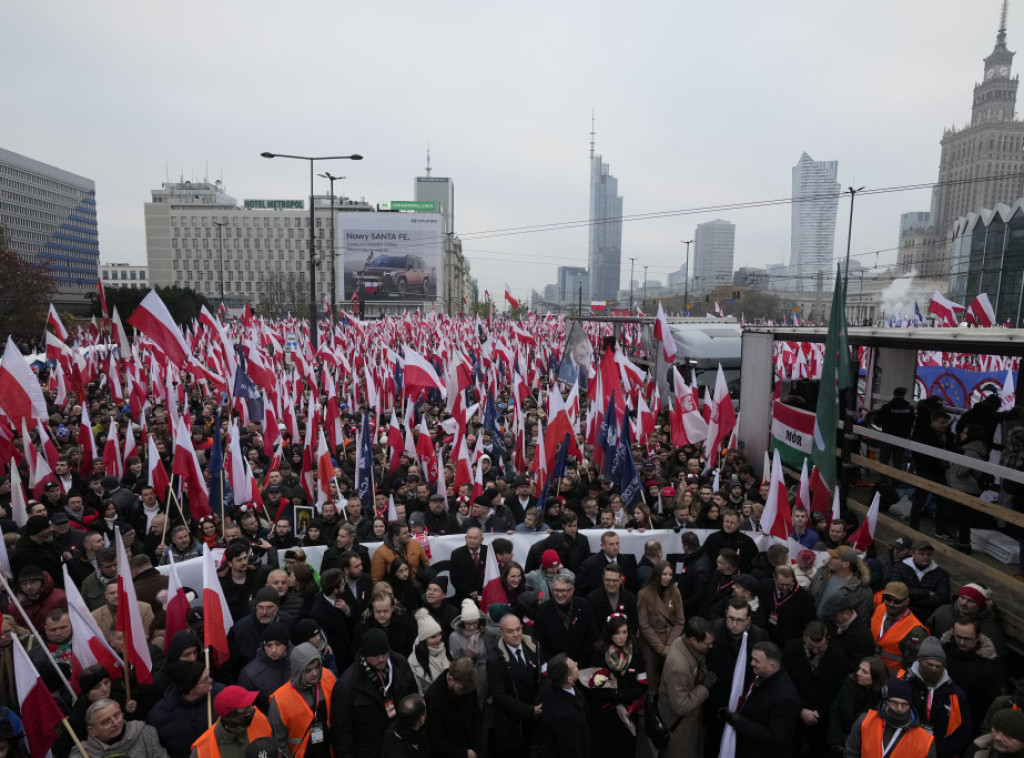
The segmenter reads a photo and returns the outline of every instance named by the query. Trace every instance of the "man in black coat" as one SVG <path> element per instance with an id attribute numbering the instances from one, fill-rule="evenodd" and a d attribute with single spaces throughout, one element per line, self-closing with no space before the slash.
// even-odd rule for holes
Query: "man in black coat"
<path id="1" fill-rule="evenodd" d="M 309 618 L 316 622 L 324 632 L 335 658 L 338 672 L 345 670 L 354 660 L 353 632 L 358 615 L 354 601 L 350 602 L 351 598 L 346 598 L 345 594 L 348 590 L 344 583 L 344 570 L 335 568 L 326 570 L 321 576 L 321 592 L 316 595 L 309 610 Z M 355 553 L 350 553 L 355 563 L 361 567 L 361 563 Z"/>
<path id="2" fill-rule="evenodd" d="M 669 554 L 667 559 L 672 566 L 676 576 L 676 581 L 683 601 L 686 618 L 697 615 L 711 577 L 715 569 L 714 558 L 710 557 L 701 546 L 697 534 L 691 531 L 685 531 L 681 533 L 682 554 Z"/>
<path id="3" fill-rule="evenodd" d="M 426 725 L 432 758 L 466 758 L 471 752 L 479 756 L 483 754 L 483 741 L 482 712 L 477 694 L 478 676 L 476 665 L 470 658 L 462 657 L 453 661 L 447 671 L 437 677 L 424 694 L 429 716 Z"/>
<path id="4" fill-rule="evenodd" d="M 713 558 L 718 555 L 722 548 L 729 548 L 735 551 L 739 557 L 739 570 L 743 573 L 750 573 L 755 556 L 759 553 L 756 545 L 751 537 L 739 529 L 743 516 L 737 511 L 729 509 L 724 512 L 722 520 L 722 528 L 708 536 L 703 544 L 704 550 Z"/>
<path id="5" fill-rule="evenodd" d="M 815 619 L 815 607 L 814 600 L 810 593 L 798 585 L 793 568 L 785 564 L 775 568 L 772 582 L 766 586 L 760 594 L 760 609 L 766 616 L 770 639 L 782 648 L 786 642 L 798 638 L 808 623 Z"/>
<path id="6" fill-rule="evenodd" d="M 331 739 L 335 758 L 378 758 L 383 739 L 391 720 L 388 714 L 403 697 L 417 692 L 415 679 L 407 660 L 402 656 L 392 654 L 383 630 L 371 629 L 364 635 L 356 659 L 340 676 L 333 689 L 331 697 Z"/>
<path id="7" fill-rule="evenodd" d="M 540 684 L 540 659 L 534 643 L 523 635 L 523 625 L 518 617 L 509 612 L 500 621 L 501 640 L 488 654 L 486 669 L 489 696 L 491 700 L 493 724 L 489 736 L 489 753 L 492 758 L 515 758 L 529 754 L 539 737 L 536 726 L 542 710 L 537 701 Z"/>
<path id="8" fill-rule="evenodd" d="M 542 696 L 542 723 L 544 738 L 544 749 L 542 753 L 546 758 L 588 758 L 591 754 L 589 715 L 587 705 L 578 682 L 579 673 L 577 663 L 570 657 L 560 653 L 548 661 L 548 684 Z"/>
<path id="9" fill-rule="evenodd" d="M 893 398 L 879 408 L 874 421 L 883 433 L 902 438 L 909 438 L 913 430 L 916 413 L 913 407 L 905 398 L 907 391 L 907 387 L 898 387 L 893 390 Z M 901 445 L 882 442 L 879 446 L 879 462 L 902 470 L 905 452 L 905 448 Z"/>
<path id="10" fill-rule="evenodd" d="M 565 653 L 575 660 L 590 652 L 599 629 L 592 607 L 584 598 L 574 596 L 574 587 L 572 575 L 564 571 L 557 574 L 551 582 L 553 598 L 538 605 L 533 633 L 540 646 L 543 657 L 549 658 L 560 653 Z"/>
<path id="11" fill-rule="evenodd" d="M 851 593 L 839 591 L 830 596 L 823 607 L 822 618 L 826 624 L 830 640 L 830 647 L 839 651 L 841 655 L 840 665 L 844 674 L 849 674 L 856 670 L 864 657 L 874 655 L 876 650 L 875 641 L 870 628 L 870 619 L 859 617 L 855 609 L 856 599 Z"/>
<path id="12" fill-rule="evenodd" d="M 562 527 L 563 549 L 558 551 L 563 558 L 563 566 L 576 573 L 591 554 L 591 550 L 589 540 L 586 536 L 579 533 L 580 525 L 577 514 L 570 510 L 564 510 L 560 517 Z"/>
<path id="13" fill-rule="evenodd" d="M 435 493 L 429 497 L 428 506 L 425 516 L 424 525 L 429 536 L 441 536 L 461 533 L 462 531 L 455 516 L 448 511 L 445 495 Z"/>
<path id="14" fill-rule="evenodd" d="M 716 680 L 710 691 L 702 713 L 707 729 L 705 740 L 705 755 L 717 755 L 722 732 L 721 722 L 716 718 L 716 712 L 728 703 L 733 673 L 744 633 L 747 633 L 747 651 L 755 644 L 769 639 L 767 632 L 752 624 L 752 616 L 749 604 L 737 598 L 732 598 L 726 606 L 724 618 L 716 620 L 712 625 L 715 643 L 708 657 L 708 667 L 716 676 Z M 748 653 L 745 679 L 749 680 L 752 676 Z"/>
<path id="15" fill-rule="evenodd" d="M 624 587 L 622 571 L 617 564 L 612 563 L 606 565 L 603 575 L 603 582 L 602 586 L 594 590 L 587 596 L 587 600 L 593 608 L 598 627 L 602 627 L 609 617 L 613 614 L 622 614 L 626 616 L 630 630 L 636 635 L 639 631 L 637 605 L 636 596 Z"/>
<path id="16" fill-rule="evenodd" d="M 800 720 L 797 730 L 797 754 L 816 756 L 826 754 L 827 721 L 831 704 L 842 685 L 845 675 L 843 668 L 843 652 L 831 645 L 825 624 L 817 619 L 808 623 L 801 638 L 790 639 L 783 647 L 783 665 L 797 690 L 801 701 Z"/>
<path id="17" fill-rule="evenodd" d="M 61 554 L 54 545 L 54 529 L 46 515 L 34 515 L 28 519 L 22 531 L 23 534 L 10 557 L 12 574 L 17 577 L 23 568 L 30 565 L 37 566 L 51 576 L 56 587 L 64 589 Z"/>
<path id="18" fill-rule="evenodd" d="M 718 715 L 737 730 L 736 758 L 771 758 L 794 755 L 795 733 L 800 711 L 800 697 L 788 674 L 782 668 L 781 651 L 774 643 L 766 641 L 754 644 L 749 658 L 754 677 L 741 704 L 735 712 L 722 708 Z"/>
<path id="19" fill-rule="evenodd" d="M 636 581 L 636 572 L 637 564 L 635 555 L 620 552 L 620 542 L 619 535 L 614 531 L 605 531 L 601 537 L 601 549 L 589 557 L 581 564 L 576 581 L 576 588 L 581 595 L 585 596 L 602 585 L 603 570 L 606 565 L 613 562 L 619 565 L 624 575 L 626 588 L 633 592 L 637 592 Z"/>
<path id="20" fill-rule="evenodd" d="M 449 576 L 455 592 L 455 602 L 459 603 L 468 597 L 478 603 L 482 592 L 487 558 L 488 546 L 483 544 L 483 533 L 479 527 L 469 527 L 465 535 L 465 544 L 453 550 L 450 557 Z"/>
<path id="21" fill-rule="evenodd" d="M 384 736 L 381 747 L 380 758 L 430 758 L 430 748 L 425 727 L 426 717 L 426 705 L 423 697 L 418 694 L 411 694 L 401 699 L 396 706 L 396 717 Z"/>

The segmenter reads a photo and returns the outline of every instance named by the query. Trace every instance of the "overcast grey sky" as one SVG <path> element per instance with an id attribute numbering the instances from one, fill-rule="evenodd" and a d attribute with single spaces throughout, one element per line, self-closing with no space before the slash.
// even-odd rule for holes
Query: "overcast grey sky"
<path id="1" fill-rule="evenodd" d="M 412 198 L 413 177 L 422 174 L 429 142 L 435 175 L 454 178 L 456 227 L 481 288 L 500 292 L 507 281 L 518 298 L 554 280 L 557 265 L 586 265 L 587 227 L 509 236 L 487 236 L 491 230 L 584 220 L 588 212 L 590 113 L 597 110 L 597 148 L 618 178 L 626 216 L 789 197 L 792 167 L 804 150 L 817 160 L 838 160 L 842 186 L 877 188 L 935 181 L 942 130 L 969 120 L 972 92 L 995 40 L 1001 0 L 736 0 L 732 2 L 564 0 L 507 4 L 462 0 L 369 2 L 248 0 L 90 3 L 51 0 L 5 3 L 0 11 L 3 71 L 0 146 L 96 180 L 101 257 L 104 262 L 145 263 L 143 204 L 169 171 L 172 179 L 223 179 L 233 197 L 307 197 L 309 175 L 300 163 L 260 159 L 261 150 L 310 155 L 363 153 L 363 163 L 325 164 L 322 169 L 347 176 L 340 191 L 371 202 Z M 656 280 L 679 268 L 695 224 L 721 216 L 736 223 L 736 266 L 788 261 L 790 207 L 783 205 L 763 209 L 679 215 L 624 223 L 622 287 L 628 285 L 629 255 Z M 857 197 L 852 252 L 867 266 L 894 261 L 900 212 L 929 209 L 930 191 Z M 1024 15 L 1011 3 L 1007 37 L 1010 50 L 1024 50 Z M 845 252 L 848 200 L 842 201 L 837 222 L 836 255 Z"/>

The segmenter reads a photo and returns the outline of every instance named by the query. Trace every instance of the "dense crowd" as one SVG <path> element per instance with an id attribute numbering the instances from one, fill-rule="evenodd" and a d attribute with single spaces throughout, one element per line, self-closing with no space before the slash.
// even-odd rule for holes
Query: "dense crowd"
<path id="1" fill-rule="evenodd" d="M 102 458 L 87 460 L 72 433 L 83 408 L 50 402 L 48 436 L 59 448 L 53 473 L 36 485 L 23 526 L 11 521 L 11 478 L 0 483 L 0 526 L 10 558 L 10 592 L 1 595 L 0 697 L 8 706 L 0 720 L 0 756 L 20 756 L 23 721 L 11 675 L 12 634 L 22 639 L 40 676 L 67 715 L 53 750 L 55 756 L 155 758 L 385 756 L 633 756 L 653 738 L 666 756 L 717 756 L 724 740 L 740 756 L 1024 756 L 1024 692 L 1007 680 L 1007 648 L 991 591 L 978 582 L 953 590 L 928 541 L 896 540 L 888 551 L 860 553 L 848 543 L 858 520 L 844 510 L 838 519 L 794 505 L 790 544 L 763 539 L 760 522 L 767 490 L 739 450 L 726 450 L 712 470 L 700 446 L 672 447 L 667 421 L 633 449 L 645 497 L 630 506 L 584 448 L 544 494 L 526 467 L 514 465 L 511 393 L 498 392 L 496 425 L 470 425 L 469 446 L 481 449 L 478 482 L 456 485 L 456 464 L 444 463 L 437 487 L 411 451 L 391 466 L 386 423 L 375 429 L 372 498 L 363 502 L 355 490 L 359 414 L 341 410 L 344 440 L 335 450 L 330 499 L 316 506 L 301 479 L 306 449 L 282 427 L 282 455 L 267 457 L 259 420 L 240 425 L 237 442 L 259 485 L 252 501 L 236 502 L 223 480 L 207 481 L 225 502 L 212 516 L 192 517 L 187 491 L 158 498 L 151 463 L 171 474 L 174 448 L 167 407 L 149 407 L 144 424 L 161 460 L 148 461 L 141 426 L 96 384 L 85 399 L 98 450 L 104 450 L 111 416 L 123 421 L 120 434 L 140 435 L 120 477 L 109 474 Z M 153 662 L 152 681 L 110 663 L 82 668 L 74 652 L 65 581 L 72 582 L 115 653 L 125 654 L 118 616 L 116 533 L 129 553 L 131 577 Z M 217 665 L 205 655 L 202 587 L 191 587 L 187 628 L 167 639 L 167 577 L 158 567 L 200 558 L 204 547 L 223 549 L 218 578 L 232 617 L 229 658 Z M 205 471 L 212 448 L 228 449 L 228 424 L 213 401 L 191 386 L 182 410 L 190 415 L 193 447 Z M 443 406 L 427 397 L 415 406 L 413 422 L 438 450 L 453 444 Z M 525 461 L 533 460 L 543 408 L 532 394 L 521 404 L 526 420 Z M 431 541 L 447 535 L 463 542 L 443 565 L 432 565 Z M 622 551 L 622 536 L 651 531 L 641 553 Z M 516 550 L 511 536 L 529 535 L 529 550 Z"/>

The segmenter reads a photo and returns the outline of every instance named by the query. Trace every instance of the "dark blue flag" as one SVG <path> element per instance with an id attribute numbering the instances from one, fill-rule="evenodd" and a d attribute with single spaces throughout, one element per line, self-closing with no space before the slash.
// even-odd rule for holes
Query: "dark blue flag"
<path id="1" fill-rule="evenodd" d="M 250 420 L 262 423 L 264 416 L 264 405 L 262 397 L 258 388 L 240 365 L 236 370 L 233 391 L 234 396 L 241 399 L 245 402 Z"/>
<path id="2" fill-rule="evenodd" d="M 497 410 L 495 401 L 492 394 L 488 392 L 484 420 L 484 429 L 491 431 L 492 441 L 492 457 L 495 463 L 500 463 L 502 466 L 508 458 L 508 453 L 504 438 L 497 420 Z"/>
<path id="3" fill-rule="evenodd" d="M 224 484 L 224 460 L 221 433 L 221 408 L 217 407 L 213 436 L 208 465 L 208 470 L 211 478 L 210 485 L 209 501 L 210 509 L 215 513 L 219 513 L 222 508 Z"/>
<path id="4" fill-rule="evenodd" d="M 611 480 L 618 485 L 623 503 L 626 508 L 630 509 L 642 500 L 642 482 L 633 457 L 630 421 L 628 414 L 624 414 L 620 433 L 614 453 Z"/>
<path id="5" fill-rule="evenodd" d="M 570 441 L 570 434 L 566 433 L 563 443 L 560 446 L 556 458 L 553 470 L 549 475 L 544 487 L 538 498 L 538 502 L 537 506 L 541 512 L 542 518 L 546 508 L 546 503 L 552 483 L 557 483 L 564 475 L 566 467 L 567 452 Z"/>
<path id="6" fill-rule="evenodd" d="M 356 490 L 364 511 L 368 513 L 372 510 L 373 502 L 373 463 L 372 440 L 370 435 L 368 414 L 363 413 L 356 464 Z"/>
<path id="7" fill-rule="evenodd" d="M 613 390 L 598 433 L 597 444 L 603 451 L 604 455 L 602 474 L 607 478 L 612 479 L 612 465 L 614 457 L 614 451 L 617 444 L 618 428 L 615 401 L 615 391 Z"/>

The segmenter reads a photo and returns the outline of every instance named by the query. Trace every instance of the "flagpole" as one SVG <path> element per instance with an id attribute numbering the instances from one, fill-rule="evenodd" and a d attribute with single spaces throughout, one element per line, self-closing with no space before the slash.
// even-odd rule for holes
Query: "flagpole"
<path id="1" fill-rule="evenodd" d="M 48 645 L 35 626 L 18 599 L 16 594 L 12 589 L 2 571 L 0 571 L 0 581 L 19 611 L 23 619 L 27 624 L 32 634 L 36 640 L 44 650 L 48 649 Z M 52 666 L 59 676 L 61 680 L 71 694 L 73 704 L 78 697 L 66 676 L 57 664 L 53 661 Z"/>
<path id="2" fill-rule="evenodd" d="M 212 709 L 212 686 L 206 695 L 207 705 L 208 728 L 213 726 Z M 207 645 L 204 650 L 205 656 L 205 664 L 208 672 L 210 669 L 210 649 Z"/>
<path id="3" fill-rule="evenodd" d="M 80 752 L 83 758 L 89 758 L 87 751 L 72 727 L 67 717 L 64 717 L 61 722 L 71 737 L 76 747 Z"/>
<path id="4" fill-rule="evenodd" d="M 125 652 L 123 674 L 125 689 L 125 698 L 126 704 L 131 701 L 130 682 L 130 678 L 132 665 L 128 661 L 127 655 Z"/>

